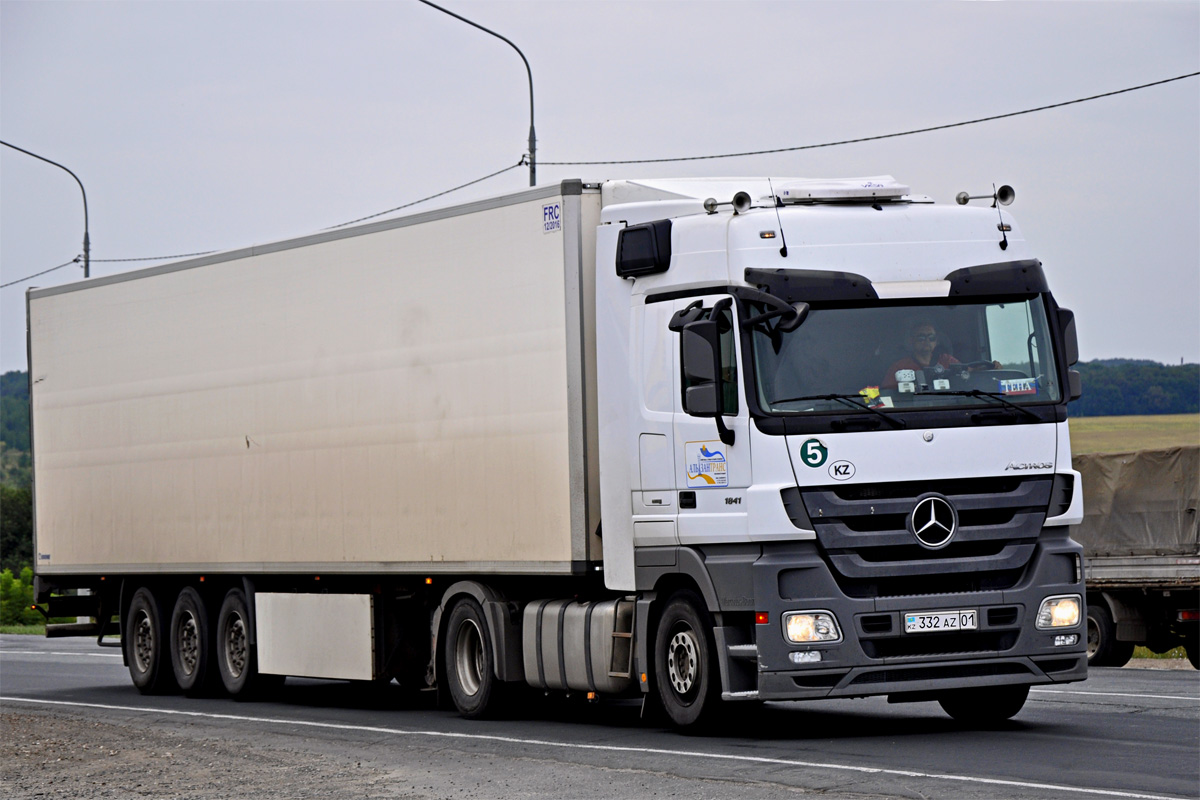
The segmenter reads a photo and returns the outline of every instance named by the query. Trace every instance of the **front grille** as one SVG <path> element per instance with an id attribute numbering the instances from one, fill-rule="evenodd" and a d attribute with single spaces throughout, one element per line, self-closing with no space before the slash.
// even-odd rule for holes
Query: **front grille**
<path id="1" fill-rule="evenodd" d="M 1053 477 L 1012 477 L 832 486 L 799 489 L 800 501 L 842 591 L 853 597 L 890 597 L 1009 589 L 1016 585 L 1033 554 L 1050 503 Z M 955 506 L 959 525 L 949 546 L 934 550 L 922 546 L 909 531 L 906 523 L 919 497 L 932 492 L 943 495 Z"/>

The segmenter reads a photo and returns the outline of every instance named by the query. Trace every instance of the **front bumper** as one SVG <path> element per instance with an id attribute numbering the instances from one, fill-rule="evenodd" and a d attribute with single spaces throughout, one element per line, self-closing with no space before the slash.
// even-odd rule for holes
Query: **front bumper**
<path id="1" fill-rule="evenodd" d="M 756 612 L 766 611 L 768 623 L 755 626 L 755 648 L 729 648 L 729 660 L 744 659 L 740 669 L 730 663 L 725 673 L 732 678 L 747 674 L 747 658 L 755 659 L 757 698 L 775 700 L 878 695 L 902 695 L 990 685 L 1063 683 L 1084 680 L 1087 676 L 1085 610 L 1082 606 L 1079 625 L 1039 631 L 1034 624 L 1038 608 L 1047 596 L 1086 593 L 1075 566 L 1081 548 L 1062 531 L 1045 530 L 1023 575 L 1010 589 L 940 594 L 936 575 L 922 581 L 923 593 L 881 597 L 850 597 L 843 593 L 813 543 L 800 543 L 767 551 L 753 565 Z M 843 637 L 838 643 L 798 645 L 785 640 L 781 622 L 788 611 L 823 609 L 835 614 Z M 904 633 L 905 613 L 977 610 L 978 629 L 960 632 Z M 748 696 L 736 679 L 726 683 L 728 700 Z M 795 664 L 791 653 L 819 652 L 819 661 Z M 1056 638 L 1074 634 L 1079 637 L 1073 645 L 1055 644 Z"/>

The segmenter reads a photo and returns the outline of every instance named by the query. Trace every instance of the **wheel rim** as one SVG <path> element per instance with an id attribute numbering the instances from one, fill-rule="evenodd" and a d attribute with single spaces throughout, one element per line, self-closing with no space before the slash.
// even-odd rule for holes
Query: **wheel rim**
<path id="1" fill-rule="evenodd" d="M 153 664 L 155 646 L 153 625 L 147 610 L 138 610 L 134 624 L 133 647 L 135 663 L 140 673 L 149 672 Z"/>
<path id="2" fill-rule="evenodd" d="M 227 671 L 232 678 L 236 679 L 241 676 L 246 666 L 248 648 L 245 623 L 240 614 L 233 614 L 229 619 L 225 628 L 224 643 L 224 659 Z"/>
<path id="3" fill-rule="evenodd" d="M 689 627 L 676 632 L 669 643 L 667 657 L 667 668 L 668 678 L 676 693 L 682 697 L 687 695 L 696 686 L 699 669 L 698 644 L 695 634 Z"/>
<path id="4" fill-rule="evenodd" d="M 455 666 L 459 684 L 465 693 L 470 696 L 477 694 L 482 684 L 484 671 L 484 651 L 481 631 L 475 621 L 468 619 L 460 624 L 455 640 Z"/>
<path id="5" fill-rule="evenodd" d="M 184 620 L 179 627 L 176 640 L 176 646 L 179 657 L 180 665 L 185 675 L 190 676 L 195 672 L 199 655 L 199 644 L 198 625 L 195 616 L 189 612 L 185 615 Z"/>
<path id="6" fill-rule="evenodd" d="M 1087 658 L 1092 659 L 1100 647 L 1100 633 L 1098 624 L 1089 616 L 1087 619 Z"/>

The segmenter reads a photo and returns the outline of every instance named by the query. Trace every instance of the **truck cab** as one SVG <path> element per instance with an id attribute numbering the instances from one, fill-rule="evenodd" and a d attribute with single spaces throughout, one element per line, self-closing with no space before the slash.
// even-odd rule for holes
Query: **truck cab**
<path id="1" fill-rule="evenodd" d="M 1033 684 L 1083 680 L 1086 674 L 1081 551 L 1067 530 L 1083 517 L 1066 424 L 1067 401 L 1079 394 L 1073 314 L 1056 304 L 1041 265 L 1003 209 L 941 207 L 885 176 L 850 180 L 695 180 L 604 183 L 596 262 L 600 469 L 606 585 L 638 594 L 638 674 L 658 676 L 658 690 L 671 717 L 686 724 L 713 697 L 766 700 L 886 694 L 896 701 L 938 699 L 953 716 L 1012 716 Z M 702 682 L 706 652 L 713 667 Z"/>

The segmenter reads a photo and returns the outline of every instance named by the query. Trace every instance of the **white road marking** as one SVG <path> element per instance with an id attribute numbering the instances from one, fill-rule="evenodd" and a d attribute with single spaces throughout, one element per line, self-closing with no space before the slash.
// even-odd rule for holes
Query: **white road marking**
<path id="1" fill-rule="evenodd" d="M 61 656 L 93 657 L 112 658 L 123 658 L 120 653 L 65 652 L 59 652 L 28 650 L 6 650 L 0 650 L 0 656 L 5 655 L 38 655 Z"/>
<path id="2" fill-rule="evenodd" d="M 493 735 L 378 727 L 301 720 L 89 703 L 49 700 L 11 696 L 0 696 L 0 702 L 11 702 L 177 716 L 299 727 L 408 736 L 495 742 L 527 746 L 536 746 L 564 750 L 585 750 L 602 752 L 644 754 L 785 766 L 958 782 L 962 783 L 1035 789 L 1138 800 L 1183 800 L 1178 797 L 1054 784 L 862 766 L 698 751 L 573 743 Z"/>
<path id="3" fill-rule="evenodd" d="M 1121 693 L 1115 692 L 1056 690 L 1033 688 L 1030 693 L 1051 694 L 1062 694 L 1107 697 L 1122 697 L 1148 699 L 1181 700 L 1200 701 L 1200 694 L 1193 696 L 1170 696 L 1146 694 Z"/>

